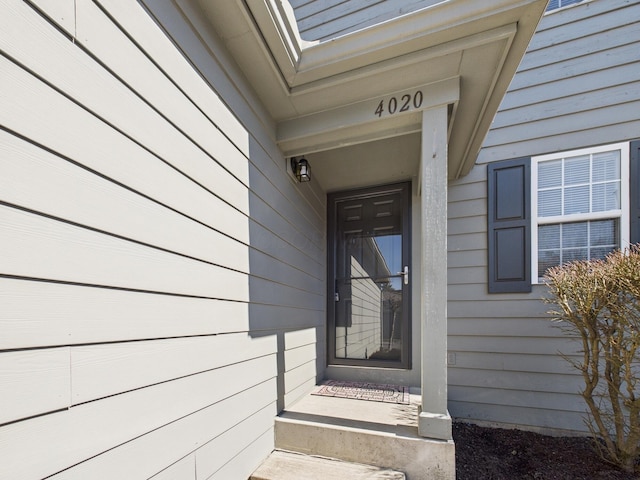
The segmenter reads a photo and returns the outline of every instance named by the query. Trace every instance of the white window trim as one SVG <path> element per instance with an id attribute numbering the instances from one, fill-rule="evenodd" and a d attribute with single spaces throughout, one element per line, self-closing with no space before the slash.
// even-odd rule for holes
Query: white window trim
<path id="1" fill-rule="evenodd" d="M 574 7 L 578 5 L 582 5 L 588 3 L 590 3 L 594 0 L 583 0 L 575 3 L 554 8 L 550 9 L 549 8 L 545 9 L 545 11 L 544 15 L 546 15 L 564 10 Z"/>
<path id="2" fill-rule="evenodd" d="M 628 142 L 620 143 L 537 156 L 531 157 L 531 266 L 532 284 L 539 284 L 544 282 L 538 277 L 538 225 L 575 222 L 600 219 L 619 218 L 620 232 L 620 248 L 629 248 L 630 243 L 629 178 L 630 148 Z M 620 149 L 621 187 L 621 209 L 611 211 L 586 214 L 578 214 L 538 218 L 538 163 L 550 160 L 554 160 L 581 155 L 611 151 Z"/>

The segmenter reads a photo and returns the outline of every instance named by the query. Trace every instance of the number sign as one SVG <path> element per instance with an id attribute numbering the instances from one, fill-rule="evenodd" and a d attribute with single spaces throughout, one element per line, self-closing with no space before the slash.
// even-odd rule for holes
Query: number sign
<path id="1" fill-rule="evenodd" d="M 424 100 L 423 93 L 420 89 L 412 93 L 406 93 L 399 96 L 393 96 L 380 100 L 373 114 L 380 118 L 384 116 L 387 116 L 418 109 L 422 106 Z"/>

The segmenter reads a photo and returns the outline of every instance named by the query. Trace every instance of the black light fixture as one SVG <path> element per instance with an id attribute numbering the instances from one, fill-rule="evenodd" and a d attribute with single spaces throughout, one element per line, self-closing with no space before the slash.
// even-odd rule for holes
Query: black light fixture
<path id="1" fill-rule="evenodd" d="M 310 166 L 308 162 L 304 157 L 299 160 L 292 156 L 291 161 L 291 168 L 295 176 L 299 182 L 307 182 L 311 180 L 310 171 Z"/>

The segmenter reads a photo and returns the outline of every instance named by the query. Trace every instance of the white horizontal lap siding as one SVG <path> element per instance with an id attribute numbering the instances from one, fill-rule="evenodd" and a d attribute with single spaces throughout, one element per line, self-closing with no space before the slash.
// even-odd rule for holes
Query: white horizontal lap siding
<path id="1" fill-rule="evenodd" d="M 302 228 L 306 222 L 300 221 L 301 225 L 292 224 L 291 219 L 284 218 L 277 208 L 280 204 L 285 211 L 289 204 L 280 198 L 278 203 L 269 203 L 263 200 L 252 197 L 250 203 L 251 214 L 250 232 L 251 238 L 255 236 L 257 240 L 255 247 L 268 253 L 272 253 L 276 258 L 280 257 L 289 262 L 295 267 L 306 270 L 319 277 L 323 267 L 320 260 L 324 247 L 318 244 L 319 238 L 314 242 Z M 268 239 L 272 234 L 276 243 L 280 248 L 277 252 L 268 250 L 260 242 Z M 312 232 L 316 228 L 309 226 L 307 232 Z M 287 245 L 286 251 L 282 249 L 283 243 Z"/>
<path id="2" fill-rule="evenodd" d="M 247 212 L 247 192 L 242 183 L 247 181 L 246 174 L 239 174 L 242 178 L 234 179 L 211 153 L 221 151 L 217 157 L 226 158 L 232 164 L 243 164 L 246 170 L 246 159 L 222 137 L 216 142 L 203 147 L 194 141 L 169 118 L 160 114 L 155 106 L 144 100 L 148 90 L 160 89 L 159 97 L 168 97 L 183 111 L 193 105 L 183 97 L 173 99 L 168 92 L 176 89 L 171 83 L 164 88 L 160 80 L 165 79 L 152 64 L 148 71 L 136 72 L 148 87 L 140 91 L 132 90 L 118 75 L 121 71 L 111 74 L 75 45 L 59 34 L 57 30 L 26 4 L 19 2 L 12 3 L 2 25 L 2 48 L 20 64 L 37 72 L 44 80 L 58 88 L 105 122 L 111 125 L 189 177 L 196 179 L 199 183 L 242 212 Z M 90 9 L 90 15 L 77 17 L 77 29 L 100 30 L 92 21 L 108 21 L 102 12 L 90 8 L 91 3 L 87 0 L 78 4 L 76 11 L 81 12 Z M 107 50 L 113 55 L 122 56 L 129 62 L 125 65 L 131 70 L 131 65 L 145 65 L 140 57 L 129 58 L 127 54 L 131 49 L 122 48 L 121 53 L 112 46 Z M 118 42 L 120 31 L 114 28 L 107 32 L 97 32 L 106 35 L 104 42 Z M 201 115 L 190 121 L 196 124 L 208 125 L 208 137 L 218 132 Z"/>
<path id="3" fill-rule="evenodd" d="M 259 358 L 144 388 L 74 407 L 68 410 L 15 423 L 0 428 L 0 450 L 4 459 L 0 466 L 0 478 L 22 479 L 41 478 L 51 475 L 174 422 L 181 422 L 188 416 L 214 405 L 224 399 L 275 377 L 276 373 L 274 353 L 270 362 Z M 170 459 L 165 459 L 167 465 L 172 463 Z M 275 400 L 273 390 L 271 400 Z"/>
<path id="4" fill-rule="evenodd" d="M 280 247 L 284 238 L 291 242 L 293 249 L 285 249 L 279 248 L 280 256 L 285 255 L 284 259 L 279 261 L 286 262 L 283 268 L 279 268 L 271 266 L 267 267 L 270 272 L 277 272 L 283 270 L 288 270 L 274 280 L 282 282 L 287 278 L 290 283 L 296 285 L 297 289 L 303 283 L 295 279 L 296 275 L 287 275 L 291 273 L 298 273 L 293 270 L 306 271 L 311 270 L 314 277 L 312 280 L 316 286 L 323 270 L 322 262 L 321 264 L 318 259 L 323 257 L 322 253 L 323 247 L 319 244 L 323 240 L 323 236 L 317 228 L 313 228 L 309 221 L 298 215 L 296 218 L 296 211 L 286 211 L 292 208 L 291 203 L 277 191 L 272 188 L 271 191 L 267 191 L 261 192 L 263 196 L 273 196 L 275 191 L 276 198 L 269 198 L 269 205 L 274 205 L 278 208 L 270 208 L 262 207 L 267 205 L 266 201 L 256 196 L 251 191 L 250 195 L 256 199 L 252 206 L 252 222 L 257 219 L 268 224 L 270 228 L 278 232 L 275 242 Z M 220 252 L 225 252 L 218 255 L 225 258 L 228 263 L 232 263 L 237 259 L 241 261 L 235 267 L 242 270 L 242 262 L 243 258 L 223 248 L 216 248 L 215 251 Z M 93 16 L 100 17 L 101 13 L 88 5 L 82 8 L 93 12 Z M 20 13 L 34 22 L 39 21 L 37 17 L 30 19 L 28 11 Z M 300 260 L 291 257 L 305 255 L 307 257 Z M 232 227 L 231 226 L 223 232 L 231 234 Z M 310 232 L 315 237 L 312 241 L 306 232 Z M 87 96 L 86 100 L 91 102 L 94 98 Z M 259 179 L 263 178 L 259 173 L 254 176 Z M 270 263 L 261 261 L 260 266 L 269 264 Z M 287 268 L 289 262 L 293 262 L 292 268 Z M 231 217 L 236 216 L 232 214 L 229 221 L 236 224 Z M 293 221 L 302 224 L 292 226 Z M 111 34 L 117 34 L 119 39 L 121 35 L 116 31 Z M 93 48 L 93 44 L 87 41 L 88 45 Z M 221 204 L 221 209 L 228 208 Z M 260 247 L 259 242 L 255 242 L 258 248 Z M 269 253 L 275 256 L 275 251 Z M 219 222 L 215 222 L 216 226 L 219 226 Z M 280 222 L 274 224 L 274 220 Z M 295 252 L 295 250 L 301 251 L 301 253 Z M 315 221 L 319 220 L 316 215 Z M 69 142 L 64 142 L 66 146 Z M 264 209 L 264 213 L 259 210 Z M 256 275 L 260 275 L 259 270 Z M 56 107 L 55 112 L 59 111 Z M 161 75 L 159 78 L 164 79 Z M 233 207 L 237 207 L 234 203 Z"/>
<path id="5" fill-rule="evenodd" d="M 77 17 L 76 39 L 112 71 L 116 72 L 120 79 L 187 136 L 208 158 L 209 163 L 218 163 L 245 185 L 249 182 L 249 169 L 245 150 L 231 142 L 226 134 L 217 125 L 216 119 L 207 116 L 200 107 L 181 91 L 170 77 L 153 63 L 151 59 L 132 42 L 119 27 L 108 18 L 92 0 L 79 0 L 76 5 Z M 217 176 L 226 177 L 222 171 L 211 171 L 211 177 L 216 189 L 220 189 Z M 247 201 L 245 193 L 244 198 L 234 198 L 231 203 L 240 208 Z M 194 148 L 192 161 L 199 157 L 198 151 Z M 231 186 L 235 183 L 229 180 Z"/>
<path id="6" fill-rule="evenodd" d="M 294 402 L 302 395 L 308 392 L 309 388 L 315 385 L 317 376 L 316 367 L 316 354 L 318 347 L 317 329 L 312 328 L 308 329 L 285 332 L 284 336 L 285 358 L 285 371 L 284 375 L 285 393 L 285 408 Z"/>
<path id="7" fill-rule="evenodd" d="M 449 409 L 454 416 L 470 419 L 521 425 L 536 428 L 583 430 L 583 403 L 579 395 L 581 379 L 558 353 L 577 355 L 579 343 L 566 339 L 549 320 L 549 306 L 541 301 L 547 290 L 542 286 L 535 286 L 530 294 L 487 294 L 486 167 L 484 163 L 636 138 L 640 123 L 637 113 L 640 103 L 640 81 L 637 75 L 640 44 L 639 4 L 622 0 L 588 2 L 562 11 L 549 13 L 543 18 L 495 119 L 478 159 L 479 163 L 467 177 L 451 184 L 449 194 L 449 344 L 450 359 L 456 363 L 449 366 Z"/>
<path id="8" fill-rule="evenodd" d="M 247 301 L 249 296 L 249 281 L 246 274 L 156 249 L 17 209 L 0 205 L 0 222 L 5 228 L 0 240 L 0 257 L 1 273 L 7 275 L 109 287 L 243 301 Z"/>
<path id="9" fill-rule="evenodd" d="M 248 273 L 248 254 L 246 245 L 190 218 L 90 172 L 61 157 L 52 154 L 4 131 L 0 131 L 0 175 L 2 179 L 2 201 L 40 213 L 58 217 L 73 223 L 87 226 L 180 254 Z"/>
<path id="10" fill-rule="evenodd" d="M 193 479 L 196 466 L 195 453 L 188 456 L 181 459 L 175 463 L 164 469 L 157 474 L 153 476 L 153 480 L 164 480 L 187 479 Z"/>
<path id="11" fill-rule="evenodd" d="M 273 448 L 273 421 L 280 394 L 290 399 L 307 391 L 315 380 L 316 356 L 315 333 L 324 320 L 325 200 L 317 185 L 298 185 L 286 175 L 286 164 L 275 144 L 273 126 L 222 49 L 205 35 L 196 34 L 173 2 L 153 0 L 155 18 L 138 3 L 107 0 L 44 1 L 0 0 L 0 226 L 0 375 L 1 379 L 0 458 L 0 478 L 186 478 L 246 478 Z M 284 360 L 277 353 L 277 335 L 292 336 Z M 286 368 L 289 384 L 285 392 L 278 392 L 278 368 Z M 174 39 L 161 28 L 156 18 L 169 19 Z"/>
<path id="12" fill-rule="evenodd" d="M 19 349 L 52 345 L 81 344 L 216 334 L 247 331 L 249 327 L 249 305 L 244 302 L 148 293 L 114 289 L 27 280 L 18 281 L 0 277 L 0 332 L 0 350 Z"/>
<path id="13" fill-rule="evenodd" d="M 271 330 L 278 330 L 303 329 L 312 327 L 323 328 L 325 316 L 324 310 L 317 310 L 306 308 L 300 308 L 293 306 L 288 306 L 269 304 L 258 304 L 252 303 L 249 307 L 251 315 L 251 329 L 260 332 L 265 332 Z"/>
<path id="14" fill-rule="evenodd" d="M 53 19 L 54 22 L 69 35 L 74 35 L 76 25 L 75 4 L 75 0 L 60 0 L 53 2 L 45 0 L 34 0 L 35 6 L 47 16 Z"/>
<path id="15" fill-rule="evenodd" d="M 252 338 L 244 333 L 147 341 L 71 347 L 71 375 L 73 379 L 72 396 L 73 405 L 119 393 L 187 376 L 270 355 L 274 353 L 273 337 L 262 337 Z"/>
<path id="16" fill-rule="evenodd" d="M 301 386 L 310 384 L 311 382 L 314 386 L 316 382 L 316 366 L 315 351 L 313 357 L 313 358 L 299 366 L 289 369 L 285 374 L 285 408 L 296 400 L 296 397 L 287 398 L 288 395 L 295 395 L 294 392 L 298 390 Z"/>
<path id="17" fill-rule="evenodd" d="M 157 23 L 149 20 L 149 13 L 137 2 L 122 2 L 110 0 L 100 0 L 95 3 L 114 18 L 119 28 L 127 35 L 135 39 L 136 44 L 140 50 L 158 66 L 191 101 L 242 152 L 249 157 L 251 134 L 228 107 L 228 105 L 222 97 L 214 92 L 198 71 L 196 65 L 190 63 L 175 43 L 165 34 Z"/>
<path id="18" fill-rule="evenodd" d="M 227 430 L 224 434 L 206 444 L 196 452 L 196 480 L 213 478 L 229 479 L 236 478 L 240 479 L 248 478 L 255 468 L 253 461 L 254 451 L 265 451 L 270 452 L 274 447 L 273 433 L 274 419 L 276 412 L 275 404 L 271 404 L 256 412 L 248 415 L 232 429 Z M 231 471 L 239 472 L 231 475 Z"/>
<path id="19" fill-rule="evenodd" d="M 0 424 L 43 413 L 70 407 L 71 377 L 69 370 L 69 347 L 63 347 L 50 349 L 41 349 L 30 351 L 7 352 L 0 355 Z"/>
<path id="20" fill-rule="evenodd" d="M 252 183 L 252 194 L 250 198 L 250 207 L 253 219 L 264 227 L 275 233 L 282 239 L 288 241 L 294 249 L 299 250 L 313 261 L 317 262 L 316 258 L 324 249 L 323 241 L 325 236 L 317 230 L 317 218 L 307 219 L 297 208 L 279 189 L 272 184 L 260 173 Z"/>
<path id="21" fill-rule="evenodd" d="M 12 131 L 54 152 L 59 156 L 106 177 L 110 180 L 139 193 L 244 243 L 248 243 L 248 228 L 246 215 L 217 197 L 114 129 L 51 88 L 17 65 L 0 55 L 0 70 L 4 73 L 0 78 L 0 85 L 3 96 L 3 107 L 0 111 L 0 123 Z"/>
<path id="22" fill-rule="evenodd" d="M 303 185 L 296 184 L 286 173 L 286 162 L 271 140 L 263 138 L 264 125 L 256 126 L 254 117 L 246 113 L 245 93 L 242 89 L 243 79 L 223 71 L 225 62 L 224 51 L 214 58 L 209 57 L 203 62 L 205 51 L 218 53 L 216 40 L 201 24 L 201 18 L 186 5 L 181 5 L 182 11 L 176 10 L 176 6 L 168 2 L 153 2 L 147 6 L 173 37 L 181 40 L 185 55 L 192 60 L 203 76 L 217 90 L 224 93 L 225 100 L 233 104 L 234 110 L 246 125 L 252 125 L 250 143 L 249 220 L 251 280 L 251 300 L 261 304 L 287 308 L 292 307 L 302 309 L 292 315 L 275 320 L 274 327 L 278 325 L 294 327 L 307 325 L 310 317 L 321 321 L 324 304 L 322 297 L 324 291 L 325 253 L 324 217 L 325 213 L 324 195 L 314 191 L 317 187 L 314 183 Z M 120 10 L 115 2 L 104 2 L 111 13 Z M 252 316 L 262 327 L 268 323 Z M 249 106 L 257 110 L 260 106 L 249 102 Z M 200 29 L 197 37 L 193 36 L 194 29 Z"/>
<path id="23" fill-rule="evenodd" d="M 273 159 L 263 145 L 250 142 L 249 193 L 249 205 L 250 215 L 249 232 L 251 247 L 250 253 L 251 273 L 255 280 L 250 283 L 257 288 L 252 294 L 252 300 L 259 302 L 272 302 L 280 298 L 288 298 L 295 299 L 295 305 L 300 305 L 303 297 L 311 299 L 306 303 L 307 308 L 318 309 L 318 293 L 324 274 L 324 234 L 323 229 L 324 205 L 308 204 L 296 200 L 291 180 L 283 174 L 284 158 Z M 105 6 L 112 12 L 120 10 L 117 6 L 109 4 Z M 274 282 L 270 287 L 264 287 L 265 282 Z M 284 294 L 275 289 L 285 289 Z"/>
<path id="24" fill-rule="evenodd" d="M 208 476 L 197 477 L 198 479 L 215 480 L 241 479 L 248 478 L 256 469 L 258 465 L 255 461 L 256 452 L 271 452 L 273 449 L 273 443 L 274 429 L 273 426 L 256 438 L 244 438 L 251 442 L 214 473 Z M 268 455 L 264 454 L 260 457 L 260 461 L 264 461 Z M 228 444 L 222 450 L 223 453 L 228 453 Z"/>
<path id="25" fill-rule="evenodd" d="M 264 269 L 268 264 L 259 259 L 261 253 L 268 255 L 282 263 L 281 267 L 269 265 L 268 270 L 274 274 L 282 272 L 290 285 L 299 285 L 311 282 L 315 285 L 324 278 L 324 232 L 323 228 L 324 206 L 321 214 L 309 205 L 295 200 L 292 180 L 287 176 L 261 148 L 253 158 L 260 166 L 252 165 L 251 174 L 250 212 L 250 232 L 252 252 L 256 252 L 252 266 L 252 273 L 263 277 Z M 307 279 L 303 280 L 293 270 L 301 271 Z M 285 168 L 285 162 L 283 158 L 277 160 Z"/>
<path id="26" fill-rule="evenodd" d="M 190 478 L 176 472 L 182 472 L 185 464 L 189 465 L 191 477 L 197 466 L 199 474 L 216 470 L 214 463 L 224 462 L 225 458 L 218 449 L 223 445 L 239 451 L 246 446 L 246 440 L 252 437 L 252 432 L 247 430 L 254 427 L 253 421 L 258 421 L 257 431 L 261 432 L 272 426 L 275 413 L 275 404 L 271 400 L 275 393 L 275 379 L 273 378 L 240 392 L 144 435 L 134 442 L 127 442 L 92 459 L 53 476 L 51 480 L 71 480 L 129 478 L 149 478 L 158 473 L 158 478 Z"/>
<path id="27" fill-rule="evenodd" d="M 294 286 L 299 289 L 309 292 L 315 292 L 317 288 L 317 283 L 320 279 L 319 274 L 310 272 L 311 269 L 307 262 L 307 268 L 304 267 L 305 261 L 298 263 L 292 260 L 288 262 L 284 261 L 257 249 L 252 249 L 250 253 L 250 261 L 252 268 L 252 275 L 262 278 L 266 278 L 281 283 Z M 275 238 L 273 243 L 279 246 L 279 256 L 282 257 L 282 243 Z"/>
<path id="28" fill-rule="evenodd" d="M 217 120 L 217 125 L 250 159 L 252 165 L 288 199 L 290 203 L 303 211 L 313 211 L 316 221 L 324 217 L 324 194 L 318 190 L 317 185 L 305 185 L 304 190 L 314 190 L 300 202 L 298 194 L 291 186 L 289 177 L 282 174 L 286 164 L 273 140 L 273 122 L 265 113 L 260 104 L 250 97 L 245 90 L 249 88 L 244 78 L 228 68 L 231 60 L 207 29 L 200 12 L 188 4 L 180 5 L 181 10 L 168 0 L 157 0 L 149 3 L 150 12 L 168 31 L 185 55 L 174 48 L 170 38 L 156 25 L 145 23 L 141 26 L 140 19 L 149 15 L 137 5 L 107 0 L 100 0 L 100 5 L 116 18 L 120 27 L 130 35 L 135 35 L 140 48 L 145 51 L 208 116 Z M 252 187 L 259 179 L 250 172 Z M 219 97 L 210 99 L 212 88 L 218 93 Z M 190 61 L 190 69 L 180 68 Z M 233 106 L 233 111 L 226 108 L 225 104 Z"/>
<path id="29" fill-rule="evenodd" d="M 267 304 L 272 304 L 284 306 L 290 306 L 299 308 L 320 311 L 324 306 L 324 296 L 322 291 L 305 291 L 294 286 L 284 285 L 269 279 L 263 279 L 252 277 L 249 281 L 249 286 L 251 301 L 256 303 Z"/>

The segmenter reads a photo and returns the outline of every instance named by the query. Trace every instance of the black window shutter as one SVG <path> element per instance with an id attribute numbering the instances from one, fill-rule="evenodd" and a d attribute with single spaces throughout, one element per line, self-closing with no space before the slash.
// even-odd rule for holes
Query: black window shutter
<path id="1" fill-rule="evenodd" d="M 488 166 L 488 253 L 489 293 L 504 293 L 531 292 L 531 229 L 530 206 L 530 157 L 489 163 Z"/>
<path id="2" fill-rule="evenodd" d="M 630 142 L 630 183 L 629 187 L 630 199 L 630 244 L 640 243 L 640 140 Z"/>

